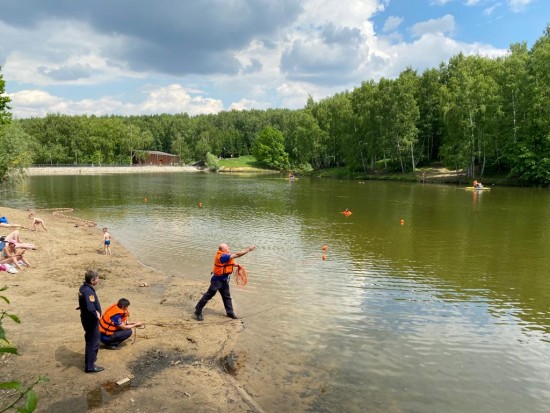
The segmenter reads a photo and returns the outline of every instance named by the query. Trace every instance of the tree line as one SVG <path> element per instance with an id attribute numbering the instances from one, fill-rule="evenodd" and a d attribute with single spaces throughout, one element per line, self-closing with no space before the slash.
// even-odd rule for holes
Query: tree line
<path id="1" fill-rule="evenodd" d="M 346 168 L 352 173 L 368 174 L 374 170 L 413 172 L 419 167 L 441 162 L 451 169 L 465 169 L 469 177 L 482 177 L 488 174 L 513 176 L 528 184 L 550 184 L 550 29 L 550 25 L 530 49 L 526 43 L 512 44 L 504 57 L 496 58 L 458 54 L 439 66 L 420 73 L 409 67 L 395 79 L 368 80 L 351 91 L 345 91 L 316 102 L 310 96 L 304 108 L 298 110 L 278 109 L 221 112 L 214 115 L 165 114 L 136 116 L 72 116 L 57 114 L 14 121 L 0 115 L 0 123 L 11 124 L 10 128 L 0 127 L 0 142 L 3 135 L 18 135 L 17 142 L 25 147 L 27 156 L 20 163 L 30 158 L 34 164 L 126 164 L 141 150 L 157 150 L 179 155 L 184 163 L 208 160 L 208 154 L 225 158 L 252 154 L 268 166 L 280 169 L 306 170 L 339 167 Z"/>

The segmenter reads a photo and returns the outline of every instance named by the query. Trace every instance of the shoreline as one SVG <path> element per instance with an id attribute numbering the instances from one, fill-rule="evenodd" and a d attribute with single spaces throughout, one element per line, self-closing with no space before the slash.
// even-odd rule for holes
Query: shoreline
<path id="1" fill-rule="evenodd" d="M 25 175 L 30 176 L 65 175 L 91 175 L 114 174 L 134 174 L 149 173 L 202 172 L 206 171 L 202 168 L 193 166 L 149 165 L 131 165 L 127 166 L 52 166 L 30 167 L 25 170 Z"/>
<path id="2" fill-rule="evenodd" d="M 1 381 L 20 381 L 26 386 L 45 374 L 50 380 L 35 387 L 38 398 L 37 412 L 71 413 L 88 411 L 93 408 L 95 412 L 159 412 L 199 411 L 206 412 L 235 411 L 263 412 L 262 408 L 246 391 L 226 362 L 235 356 L 235 346 L 244 326 L 242 320 L 227 320 L 221 300 L 211 300 L 209 322 L 198 322 L 192 317 L 194 305 L 202 294 L 207 283 L 167 275 L 141 262 L 113 238 L 112 245 L 113 256 L 102 255 L 101 230 L 93 223 L 71 216 L 53 215 L 52 211 L 36 210 L 37 215 L 44 220 L 48 231 L 21 230 L 21 241 L 36 244 L 39 249 L 25 252 L 32 267 L 15 274 L 0 271 L 0 286 L 9 286 L 2 294 L 10 300 L 10 304 L 3 303 L 1 308 L 20 317 L 21 325 L 4 318 L 3 323 L 7 339 L 17 348 L 20 355 L 5 354 L 0 357 Z M 137 329 L 117 352 L 100 347 L 97 364 L 105 367 L 105 371 L 95 374 L 84 374 L 84 335 L 76 305 L 78 289 L 88 268 L 97 269 L 100 275 L 100 283 L 96 288 L 103 310 L 123 296 L 131 300 L 130 321 L 144 321 L 146 329 Z M 0 205 L 0 215 L 8 217 L 10 223 L 27 224 L 27 212 Z M 0 407 L 5 407 L 18 397 L 13 392 L 2 390 L 0 394 Z M 126 378 L 130 379 L 130 385 L 120 388 L 115 383 Z M 0 235 L 6 235 L 12 230 L 0 227 Z"/>

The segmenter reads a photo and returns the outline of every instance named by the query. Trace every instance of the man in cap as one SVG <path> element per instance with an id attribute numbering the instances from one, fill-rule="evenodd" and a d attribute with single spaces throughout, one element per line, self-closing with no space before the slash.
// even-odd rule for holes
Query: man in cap
<path id="1" fill-rule="evenodd" d="M 94 288 L 99 283 L 99 276 L 96 270 L 88 270 L 85 274 L 85 279 L 83 284 L 79 290 L 79 305 L 81 322 L 85 332 L 85 373 L 94 373 L 103 371 L 105 368 L 95 365 L 99 348 L 100 337 L 99 326 L 99 320 L 101 316 L 101 308 L 98 297 Z"/>

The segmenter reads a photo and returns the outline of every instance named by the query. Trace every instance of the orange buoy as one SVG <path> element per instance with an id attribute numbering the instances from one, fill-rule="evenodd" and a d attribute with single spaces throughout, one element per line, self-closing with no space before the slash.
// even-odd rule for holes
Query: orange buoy
<path id="1" fill-rule="evenodd" d="M 144 198 L 144 202 L 147 202 L 149 200 L 146 198 Z"/>
<path id="2" fill-rule="evenodd" d="M 404 219 L 401 219 L 400 222 L 401 225 L 404 225 L 405 222 Z"/>
<path id="3" fill-rule="evenodd" d="M 326 260 L 326 256 L 324 253 L 322 256 L 322 260 L 325 261 Z"/>
<path id="4" fill-rule="evenodd" d="M 341 213 L 346 216 L 350 216 L 352 213 L 347 207 L 346 210 Z"/>
<path id="5" fill-rule="evenodd" d="M 201 208 L 202 208 L 202 202 L 199 201 L 198 203 L 198 207 Z"/>
<path id="6" fill-rule="evenodd" d="M 324 245 L 322 248 L 323 251 L 327 251 L 328 249 L 328 245 Z"/>

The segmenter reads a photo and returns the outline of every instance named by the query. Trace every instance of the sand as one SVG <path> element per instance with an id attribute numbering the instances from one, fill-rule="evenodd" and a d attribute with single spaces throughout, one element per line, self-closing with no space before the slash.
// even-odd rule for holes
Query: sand
<path id="1" fill-rule="evenodd" d="M 40 375 L 48 375 L 49 382 L 37 385 L 38 403 L 37 412 L 135 412 L 259 412 L 263 410 L 231 374 L 240 364 L 234 348 L 238 335 L 244 328 L 242 320 L 231 320 L 226 317 L 221 300 L 215 299 L 209 303 L 210 312 L 207 320 L 201 323 L 192 318 L 193 307 L 207 287 L 207 283 L 171 277 L 144 265 L 114 239 L 112 243 L 112 256 L 102 255 L 101 229 L 67 215 L 53 215 L 51 211 L 39 211 L 35 214 L 44 220 L 48 231 L 21 230 L 22 241 L 36 244 L 39 249 L 25 253 L 32 267 L 15 274 L 0 271 L 0 286 L 8 285 L 8 290 L 0 294 L 9 297 L 10 305 L 1 300 L 0 308 L 16 315 L 22 320 L 19 325 L 4 317 L 3 326 L 11 343 L 18 348 L 20 356 L 4 354 L 0 358 L 1 381 L 17 380 L 27 384 L 34 382 Z M 97 362 L 106 371 L 90 374 L 84 373 L 84 335 L 79 316 L 77 294 L 87 268 L 97 269 L 100 275 L 100 282 L 96 289 L 104 310 L 123 296 L 130 300 L 130 321 L 144 321 L 147 327 L 138 330 L 119 350 L 100 349 Z M 10 222 L 28 225 L 27 212 L 0 206 L 0 216 L 5 215 Z M 0 390 L 0 411 L 14 399 L 15 394 Z M 8 228 L 0 228 L 0 235 L 8 235 Z M 115 383 L 131 379 L 120 386 Z"/>
<path id="2" fill-rule="evenodd" d="M 208 171 L 205 169 L 187 165 L 183 166 L 157 165 L 138 165 L 134 166 L 90 166 L 40 167 L 30 167 L 25 170 L 25 174 L 29 176 L 42 175 L 89 175 L 112 174 L 125 174 L 148 173 L 163 173 L 186 172 L 191 172 Z"/>

